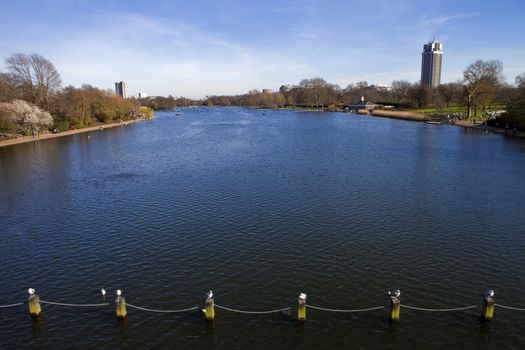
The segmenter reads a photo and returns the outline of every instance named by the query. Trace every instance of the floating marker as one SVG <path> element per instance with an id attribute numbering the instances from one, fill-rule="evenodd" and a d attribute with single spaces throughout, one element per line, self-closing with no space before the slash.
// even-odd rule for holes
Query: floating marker
<path id="1" fill-rule="evenodd" d="M 213 321 L 214 319 L 214 305 L 213 292 L 210 290 L 207 297 L 205 307 L 205 316 L 207 321 Z"/>
<path id="2" fill-rule="evenodd" d="M 298 300 L 298 321 L 300 322 L 304 322 L 306 319 L 306 297 L 307 297 L 305 293 L 300 293 Z"/>
<path id="3" fill-rule="evenodd" d="M 400 308 L 401 306 L 399 298 L 401 293 L 399 289 L 394 291 L 388 291 L 387 294 L 390 298 L 390 304 L 391 308 L 390 317 L 389 316 L 390 321 L 395 321 L 399 320 L 400 314 Z"/>
<path id="4" fill-rule="evenodd" d="M 34 293 L 36 293 L 35 289 L 31 288 L 28 289 L 29 297 L 28 302 L 30 317 L 37 318 L 41 316 L 41 309 L 39 296 Z"/>
<path id="5" fill-rule="evenodd" d="M 116 291 L 117 295 L 117 299 L 115 300 L 116 304 L 116 315 L 117 319 L 121 320 L 125 319 L 127 314 L 126 307 L 125 299 L 122 295 L 121 289 Z"/>
<path id="6" fill-rule="evenodd" d="M 483 304 L 481 318 L 482 321 L 491 321 L 493 317 L 494 314 L 495 302 L 493 298 L 494 296 L 494 292 L 493 290 L 489 290 L 482 294 L 483 298 Z"/>

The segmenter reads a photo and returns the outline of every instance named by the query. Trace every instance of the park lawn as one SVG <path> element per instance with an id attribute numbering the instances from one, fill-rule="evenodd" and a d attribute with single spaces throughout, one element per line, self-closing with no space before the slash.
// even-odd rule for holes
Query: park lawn
<path id="1" fill-rule="evenodd" d="M 441 107 L 428 107 L 411 109 L 411 111 L 416 112 L 432 114 L 432 113 L 455 114 L 461 114 L 466 115 L 467 111 L 467 107 L 458 105 L 451 105 L 449 108 L 445 107 L 439 108 Z M 503 104 L 493 104 L 486 110 L 491 111 L 503 110 L 507 107 Z M 482 111 L 479 107 L 475 116 L 473 116 L 478 118 L 482 116 Z M 474 113 L 474 109 L 472 109 L 472 113 Z"/>

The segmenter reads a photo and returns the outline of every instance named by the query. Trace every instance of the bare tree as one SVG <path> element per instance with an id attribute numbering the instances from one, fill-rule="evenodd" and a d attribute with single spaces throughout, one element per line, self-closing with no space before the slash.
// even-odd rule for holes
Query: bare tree
<path id="1" fill-rule="evenodd" d="M 438 86 L 438 90 L 439 94 L 443 100 L 446 104 L 447 109 L 450 108 L 450 105 L 454 100 L 458 96 L 462 96 L 462 87 L 460 84 L 456 83 L 449 83 L 445 84 L 442 84 Z"/>
<path id="2" fill-rule="evenodd" d="M 23 87 L 32 98 L 32 102 L 43 108 L 49 109 L 49 96 L 51 92 L 59 88 L 61 83 L 60 75 L 52 63 L 42 56 L 34 53 L 32 54 L 14 53 L 6 59 L 7 68 L 16 82 Z"/>
<path id="3" fill-rule="evenodd" d="M 411 89 L 412 85 L 409 81 L 405 80 L 398 80 L 392 82 L 392 93 L 394 98 L 396 102 L 400 104 L 405 103 L 409 100 L 410 94 Z"/>
<path id="4" fill-rule="evenodd" d="M 4 73 L 0 73 L 0 102 L 8 102 L 16 98 L 17 96 L 17 91 L 16 86 L 13 82 L 13 80 L 9 74 Z"/>
<path id="5" fill-rule="evenodd" d="M 463 87 L 464 87 L 467 99 L 467 117 L 471 117 L 471 110 L 473 105 L 476 101 L 478 99 L 485 104 L 490 102 L 492 99 L 496 90 L 497 85 L 503 80 L 501 75 L 503 68 L 501 61 L 495 60 L 487 61 L 477 60 L 477 61 L 468 66 L 463 73 Z"/>
<path id="6" fill-rule="evenodd" d="M 516 75 L 515 81 L 515 85 L 519 88 L 525 88 L 525 73 L 524 73 L 517 76 Z"/>

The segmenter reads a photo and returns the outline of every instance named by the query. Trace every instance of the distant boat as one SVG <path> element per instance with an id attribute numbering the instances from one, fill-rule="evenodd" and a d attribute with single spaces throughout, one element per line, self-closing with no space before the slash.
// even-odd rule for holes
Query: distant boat
<path id="1" fill-rule="evenodd" d="M 424 123 L 436 125 L 440 125 L 441 123 L 442 122 L 432 121 L 427 121 Z"/>

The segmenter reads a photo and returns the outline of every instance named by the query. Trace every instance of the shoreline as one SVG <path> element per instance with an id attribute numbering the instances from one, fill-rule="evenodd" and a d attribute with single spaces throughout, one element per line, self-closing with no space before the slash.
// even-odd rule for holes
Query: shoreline
<path id="1" fill-rule="evenodd" d="M 143 121 L 150 120 L 153 118 L 146 119 L 142 119 L 138 118 L 140 119 L 136 119 L 106 124 L 101 124 L 94 126 L 87 127 L 79 129 L 69 130 L 57 133 L 48 133 L 40 135 L 34 138 L 31 136 L 23 136 L 13 139 L 6 140 L 0 141 L 0 147 L 4 147 L 14 145 L 31 142 L 33 142 L 56 138 L 66 136 L 95 131 L 102 130 L 119 126 L 124 126 L 138 122 Z"/>
<path id="2" fill-rule="evenodd" d="M 481 123 L 477 123 L 473 124 L 466 120 L 457 121 L 454 125 L 468 129 L 473 129 L 482 131 L 486 131 L 501 135 L 510 137 L 525 138 L 525 132 L 521 131 L 514 132 L 511 130 L 507 130 L 503 128 L 491 126 L 485 126 Z"/>

